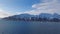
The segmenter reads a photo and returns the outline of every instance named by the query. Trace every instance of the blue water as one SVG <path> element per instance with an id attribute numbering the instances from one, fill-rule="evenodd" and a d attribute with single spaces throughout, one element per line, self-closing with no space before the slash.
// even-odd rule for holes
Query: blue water
<path id="1" fill-rule="evenodd" d="M 39 22 L 37 21 L 38 22 L 34 21 L 35 22 L 31 21 L 30 22 L 24 21 L 10 21 L 0 20 L 0 34 L 60 34 L 60 23 L 56 22 Z"/>

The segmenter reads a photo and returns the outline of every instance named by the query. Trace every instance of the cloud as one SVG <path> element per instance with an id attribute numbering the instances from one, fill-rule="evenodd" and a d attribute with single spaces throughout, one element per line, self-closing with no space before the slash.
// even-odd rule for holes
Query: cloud
<path id="1" fill-rule="evenodd" d="M 1 9 L 0 10 L 0 18 L 9 17 L 7 16 L 12 16 L 13 14 L 8 12 Z"/>
<path id="2" fill-rule="evenodd" d="M 32 8 L 33 10 L 22 12 L 13 12 L 15 13 L 11 12 L 10 12 L 0 9 L 0 17 L 2 18 L 14 15 L 19 14 L 26 13 L 34 15 L 37 15 L 41 13 L 48 13 L 52 14 L 56 13 L 60 14 L 60 0 L 41 0 L 42 3 L 34 4 L 33 3 Z"/>
<path id="3" fill-rule="evenodd" d="M 18 12 L 8 11 L 1 9 L 0 10 L 0 18 L 3 18 L 15 15 L 18 15 L 23 13 L 25 12 Z"/>
<path id="4" fill-rule="evenodd" d="M 25 13 L 34 14 L 32 15 L 37 15 L 41 13 L 48 13 L 52 14 L 56 13 L 60 14 L 60 1 L 58 0 L 42 0 L 42 3 L 40 3 L 32 5 L 32 8 L 34 8 L 34 10 L 30 10 L 29 12 L 27 11 L 23 13 Z"/>

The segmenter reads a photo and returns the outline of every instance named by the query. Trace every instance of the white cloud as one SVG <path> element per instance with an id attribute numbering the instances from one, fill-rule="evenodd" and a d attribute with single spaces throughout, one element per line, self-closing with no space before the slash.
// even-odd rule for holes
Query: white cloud
<path id="1" fill-rule="evenodd" d="M 60 1 L 58 0 L 42 0 L 42 3 L 40 3 L 32 5 L 32 8 L 36 8 L 35 9 L 28 12 L 29 11 L 24 12 L 27 13 L 36 15 L 42 13 L 50 13 L 51 14 L 56 13 L 60 14 Z"/>
<path id="2" fill-rule="evenodd" d="M 0 10 L 0 18 L 9 17 L 7 16 L 12 16 L 13 14 L 8 12 L 1 9 Z"/>
<path id="3" fill-rule="evenodd" d="M 42 3 L 40 3 L 32 5 L 32 8 L 35 8 L 33 10 L 22 12 L 16 12 L 12 13 L 14 12 L 11 13 L 7 11 L 5 11 L 1 9 L 0 10 L 0 17 L 2 18 L 10 16 L 17 14 L 27 13 L 30 14 L 37 15 L 41 13 L 50 13 L 51 14 L 56 13 L 60 14 L 60 1 L 58 0 L 42 0 Z"/>

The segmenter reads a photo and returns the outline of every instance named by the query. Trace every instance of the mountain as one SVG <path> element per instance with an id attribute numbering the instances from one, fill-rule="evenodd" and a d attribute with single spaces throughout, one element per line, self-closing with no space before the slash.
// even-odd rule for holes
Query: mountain
<path id="1" fill-rule="evenodd" d="M 35 15 L 25 14 L 22 14 L 18 15 L 10 16 L 2 19 L 14 20 L 19 20 L 30 19 L 31 17 L 35 17 Z"/>
<path id="2" fill-rule="evenodd" d="M 4 18 L 2 19 L 14 20 L 26 20 L 24 21 L 29 20 L 36 20 L 34 21 L 38 20 L 37 21 L 44 19 L 42 20 L 52 20 L 50 19 L 54 20 L 57 19 L 55 20 L 60 19 L 60 15 L 56 13 L 52 14 L 44 13 L 40 13 L 42 14 L 36 15 L 24 14 L 16 15 Z"/>
<path id="3" fill-rule="evenodd" d="M 25 14 L 22 14 L 18 15 L 11 16 L 9 17 L 18 18 L 29 18 L 34 16 L 35 15 Z"/>
<path id="4" fill-rule="evenodd" d="M 60 20 L 60 15 L 55 13 L 53 15 L 54 18 L 59 18 Z"/>
<path id="5" fill-rule="evenodd" d="M 44 18 L 50 18 L 54 15 L 46 13 L 42 13 L 38 15 L 39 17 Z"/>
<path id="6" fill-rule="evenodd" d="M 56 13 L 52 14 L 44 13 L 42 13 L 38 15 L 39 17 L 44 18 L 59 18 L 60 20 L 60 15 Z"/>

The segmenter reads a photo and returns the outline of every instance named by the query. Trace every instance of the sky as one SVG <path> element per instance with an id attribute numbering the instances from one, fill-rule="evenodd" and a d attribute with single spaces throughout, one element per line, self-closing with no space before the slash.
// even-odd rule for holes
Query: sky
<path id="1" fill-rule="evenodd" d="M 0 18 L 2 18 L 14 15 L 26 13 L 34 15 L 37 15 L 41 13 L 47 13 L 54 14 L 55 13 L 60 14 L 60 0 L 0 0 Z"/>

